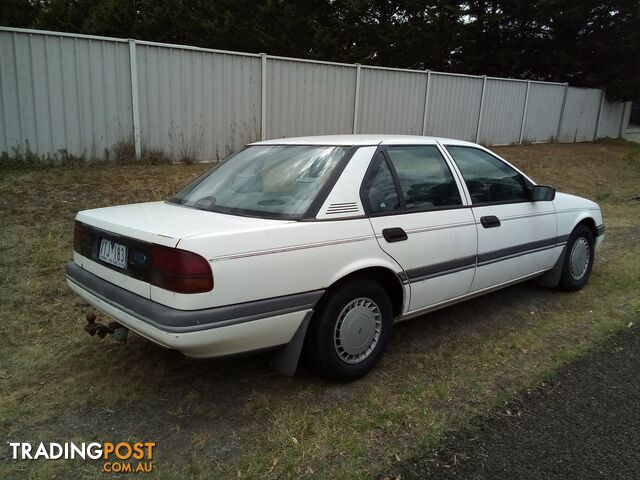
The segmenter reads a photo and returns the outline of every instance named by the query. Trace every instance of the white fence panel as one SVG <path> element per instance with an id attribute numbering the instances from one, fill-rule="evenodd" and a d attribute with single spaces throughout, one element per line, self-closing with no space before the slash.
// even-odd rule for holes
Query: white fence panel
<path id="1" fill-rule="evenodd" d="M 269 57 L 267 64 L 267 123 L 266 134 L 267 138 L 277 138 L 294 136 L 351 133 L 353 128 L 356 81 L 356 67 L 323 63 L 298 61 Z"/>
<path id="2" fill-rule="evenodd" d="M 549 142 L 554 140 L 558 133 L 558 127 L 562 111 L 562 104 L 566 87 L 562 85 L 532 82 L 530 88 L 529 96 L 527 104 L 527 111 L 524 128 L 523 137 L 523 141 L 536 142 Z"/>
<path id="3" fill-rule="evenodd" d="M 27 146 L 34 152 L 44 155 L 56 155 L 61 149 L 77 155 L 104 157 L 106 152 L 114 143 L 132 138 L 131 92 L 128 43 L 120 41 L 80 38 L 59 35 L 37 34 L 0 30 L 0 151 L 9 151 L 17 147 L 24 150 Z"/>
<path id="4" fill-rule="evenodd" d="M 606 138 L 604 137 L 617 138 L 620 134 L 621 124 L 623 120 L 624 108 L 625 102 L 610 102 L 605 99 L 601 111 L 598 130 L 598 138 Z"/>
<path id="5" fill-rule="evenodd" d="M 259 56 L 231 55 L 206 51 L 161 47 L 151 44 L 137 43 L 138 86 L 140 111 L 140 133 L 143 148 L 159 148 L 178 158 L 187 157 L 202 160 L 216 160 L 221 159 L 246 144 L 260 139 L 261 89 L 261 61 Z"/>
<path id="6" fill-rule="evenodd" d="M 440 136 L 475 141 L 482 91 L 483 78 L 479 77 L 445 75 L 433 73 L 430 78 L 429 97 L 427 101 L 426 135 Z"/>
<path id="7" fill-rule="evenodd" d="M 118 142 L 135 143 L 137 152 L 146 148 L 161 150 L 177 159 L 218 160 L 248 143 L 259 139 L 321 134 L 376 133 L 421 134 L 475 140 L 488 145 L 546 141 L 579 142 L 605 137 L 618 137 L 624 120 L 624 104 L 603 100 L 602 90 L 574 88 L 559 84 L 323 62 L 84 35 L 0 27 L 0 152 L 18 148 L 46 156 L 61 155 L 62 151 L 104 159 Z"/>
<path id="8" fill-rule="evenodd" d="M 427 74 L 423 73 L 362 67 L 360 83 L 359 116 L 357 133 L 379 133 L 421 135 L 422 131 L 427 81 Z"/>
<path id="9" fill-rule="evenodd" d="M 566 143 L 592 141 L 594 138 L 599 108 L 601 101 L 601 90 L 597 89 L 586 89 L 569 87 L 565 104 L 559 138 L 560 142 Z"/>
<path id="10" fill-rule="evenodd" d="M 480 122 L 480 132 L 478 136 L 478 142 L 488 145 L 503 145 L 519 142 L 520 133 L 523 117 L 527 87 L 527 82 L 519 81 L 500 80 L 488 78 L 486 83 L 483 102 L 482 118 Z"/>

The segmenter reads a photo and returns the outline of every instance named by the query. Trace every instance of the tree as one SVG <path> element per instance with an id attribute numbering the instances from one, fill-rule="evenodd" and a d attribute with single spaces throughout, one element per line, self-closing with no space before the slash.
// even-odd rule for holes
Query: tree
<path id="1" fill-rule="evenodd" d="M 0 4 L 0 25 L 16 27 L 32 28 L 34 21 L 38 14 L 40 9 L 40 4 L 28 0 L 3 0 L 2 4 Z"/>
<path id="2" fill-rule="evenodd" d="M 607 1 L 585 0 L 499 0 L 495 1 L 471 0 L 464 5 L 468 18 L 457 62 L 456 69 L 473 73 L 565 82 L 584 87 L 605 87 L 610 98 L 619 99 L 639 99 L 640 89 L 637 80 L 640 74 L 640 56 L 636 53 L 640 48 L 640 3 L 633 0 L 611 0 Z"/>
<path id="3" fill-rule="evenodd" d="M 640 2 L 635 0 L 274 0 L 47 0 L 5 0 L 0 5 L 0 23 L 6 25 L 195 45 L 205 47 L 354 63 L 437 70 L 564 82 L 579 86 L 605 87 L 610 99 L 640 99 Z"/>

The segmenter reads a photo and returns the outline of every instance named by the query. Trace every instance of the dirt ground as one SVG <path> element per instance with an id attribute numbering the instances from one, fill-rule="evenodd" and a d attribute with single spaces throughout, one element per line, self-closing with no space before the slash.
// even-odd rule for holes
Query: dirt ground
<path id="1" fill-rule="evenodd" d="M 495 149 L 539 181 L 598 201 L 603 207 L 607 231 L 604 248 L 599 251 L 591 283 L 582 291 L 568 295 L 525 283 L 398 325 L 382 364 L 364 379 L 347 385 L 332 384 L 303 372 L 292 378 L 281 376 L 271 366 L 268 354 L 206 362 L 192 362 L 132 335 L 127 345 L 88 337 L 82 329 L 88 307 L 69 291 L 64 281 L 64 266 L 71 257 L 72 226 L 76 210 L 165 198 L 207 167 L 200 165 L 154 166 L 97 165 L 80 168 L 0 171 L 0 364 L 0 478 L 93 478 L 100 473 L 101 461 L 10 461 L 6 441 L 156 441 L 154 477 L 163 478 L 337 478 L 368 478 L 405 460 L 440 450 L 450 432 L 461 431 L 609 337 L 632 322 L 640 308 L 640 151 L 628 143 L 614 141 L 594 144 L 504 147 Z"/>
<path id="2" fill-rule="evenodd" d="M 424 458 L 414 458 L 396 467 L 402 479 L 554 479 L 636 479 L 640 477 L 640 460 L 637 449 L 640 438 L 640 418 L 637 407 L 640 396 L 640 332 L 636 323 L 614 337 L 603 349 L 586 354 L 575 362 L 559 370 L 556 374 L 493 412 L 490 419 L 478 419 L 477 427 L 461 435 L 452 436 L 441 451 Z"/>

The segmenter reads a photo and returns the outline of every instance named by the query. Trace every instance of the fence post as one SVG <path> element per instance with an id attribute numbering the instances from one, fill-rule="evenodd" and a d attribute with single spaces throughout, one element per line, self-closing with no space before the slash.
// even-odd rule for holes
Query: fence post
<path id="1" fill-rule="evenodd" d="M 601 117 L 602 111 L 604 105 L 605 97 L 605 90 L 604 87 L 601 91 L 601 99 L 597 115 L 597 118 L 593 141 L 596 141 L 598 139 L 598 135 L 600 128 Z"/>
<path id="2" fill-rule="evenodd" d="M 566 102 L 569 86 L 568 82 L 565 82 L 565 87 L 562 105 L 556 134 L 556 141 L 559 142 L 559 140 L 565 109 Z"/>
<path id="3" fill-rule="evenodd" d="M 361 68 L 361 64 L 356 62 L 356 78 L 355 91 L 354 112 L 352 132 L 354 134 L 358 133 L 358 129 L 359 103 L 360 90 Z"/>
<path id="4" fill-rule="evenodd" d="M 487 76 L 483 74 L 483 81 L 481 95 L 479 112 L 478 117 L 475 142 L 477 143 L 479 142 L 482 119 L 484 101 L 485 89 L 487 80 Z"/>
<path id="5" fill-rule="evenodd" d="M 129 47 L 130 73 L 131 89 L 132 111 L 134 149 L 136 160 L 141 157 L 140 117 L 139 106 L 138 77 L 137 72 L 136 39 L 128 39 Z"/>
<path id="6" fill-rule="evenodd" d="M 527 83 L 523 113 L 519 138 L 519 144 L 522 144 L 525 126 L 528 104 L 531 82 L 532 81 L 528 80 Z"/>
<path id="7" fill-rule="evenodd" d="M 266 140 L 267 107 L 267 53 L 260 53 L 261 59 L 261 140 Z"/>
<path id="8" fill-rule="evenodd" d="M 426 130 L 428 114 L 428 107 L 430 91 L 431 77 L 431 71 L 427 69 L 427 81 L 425 94 L 424 111 L 423 115 L 422 134 L 423 136 L 426 135 Z"/>
<path id="9" fill-rule="evenodd" d="M 624 102 L 623 105 L 622 113 L 620 123 L 618 138 L 624 137 L 623 136 L 623 131 L 625 128 L 625 120 L 627 111 L 627 107 L 629 103 L 630 102 Z"/>

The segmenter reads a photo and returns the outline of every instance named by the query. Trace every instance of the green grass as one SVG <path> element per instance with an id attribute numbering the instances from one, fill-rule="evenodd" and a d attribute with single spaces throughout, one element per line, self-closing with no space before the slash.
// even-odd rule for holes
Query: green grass
<path id="1" fill-rule="evenodd" d="M 24 146 L 19 145 L 12 147 L 7 151 L 0 152 L 0 172 L 4 170 L 15 171 L 28 171 L 65 168 L 69 169 L 86 168 L 92 166 L 102 168 L 117 165 L 168 165 L 176 163 L 193 164 L 197 162 L 196 153 L 193 148 L 181 151 L 176 157 L 159 148 L 154 148 L 143 145 L 139 157 L 135 156 L 135 148 L 133 142 L 121 140 L 99 154 L 95 152 L 89 154 L 85 151 L 79 154 L 73 154 L 64 149 L 60 149 L 51 154 L 41 155 L 32 151 L 28 143 Z"/>
<path id="2" fill-rule="evenodd" d="M 528 283 L 490 294 L 398 326 L 382 364 L 364 380 L 337 386 L 303 373 L 292 379 L 273 372 L 267 355 L 208 362 L 190 362 L 132 335 L 127 346 L 89 337 L 81 330 L 87 307 L 65 287 L 63 268 L 70 257 L 73 217 L 77 210 L 114 204 L 165 198 L 207 167 L 201 165 L 129 166 L 100 165 L 42 170 L 4 170 L 0 179 L 0 265 L 2 269 L 0 296 L 0 426 L 5 441 L 77 441 L 134 439 L 158 442 L 155 475 L 159 478 L 285 478 L 289 477 L 360 478 L 393 473 L 395 461 L 436 449 L 451 431 L 476 429 L 482 417 L 524 389 L 548 377 L 562 365 L 604 342 L 612 333 L 640 320 L 640 202 L 634 200 L 640 185 L 637 148 L 619 141 L 576 145 L 531 145 L 496 149 L 536 179 L 565 191 L 600 199 L 608 228 L 604 247 L 598 254 L 592 280 L 584 290 L 571 294 L 547 290 Z M 36 478 L 96 476 L 101 462 L 0 462 L 0 478 L 15 475 Z"/>

